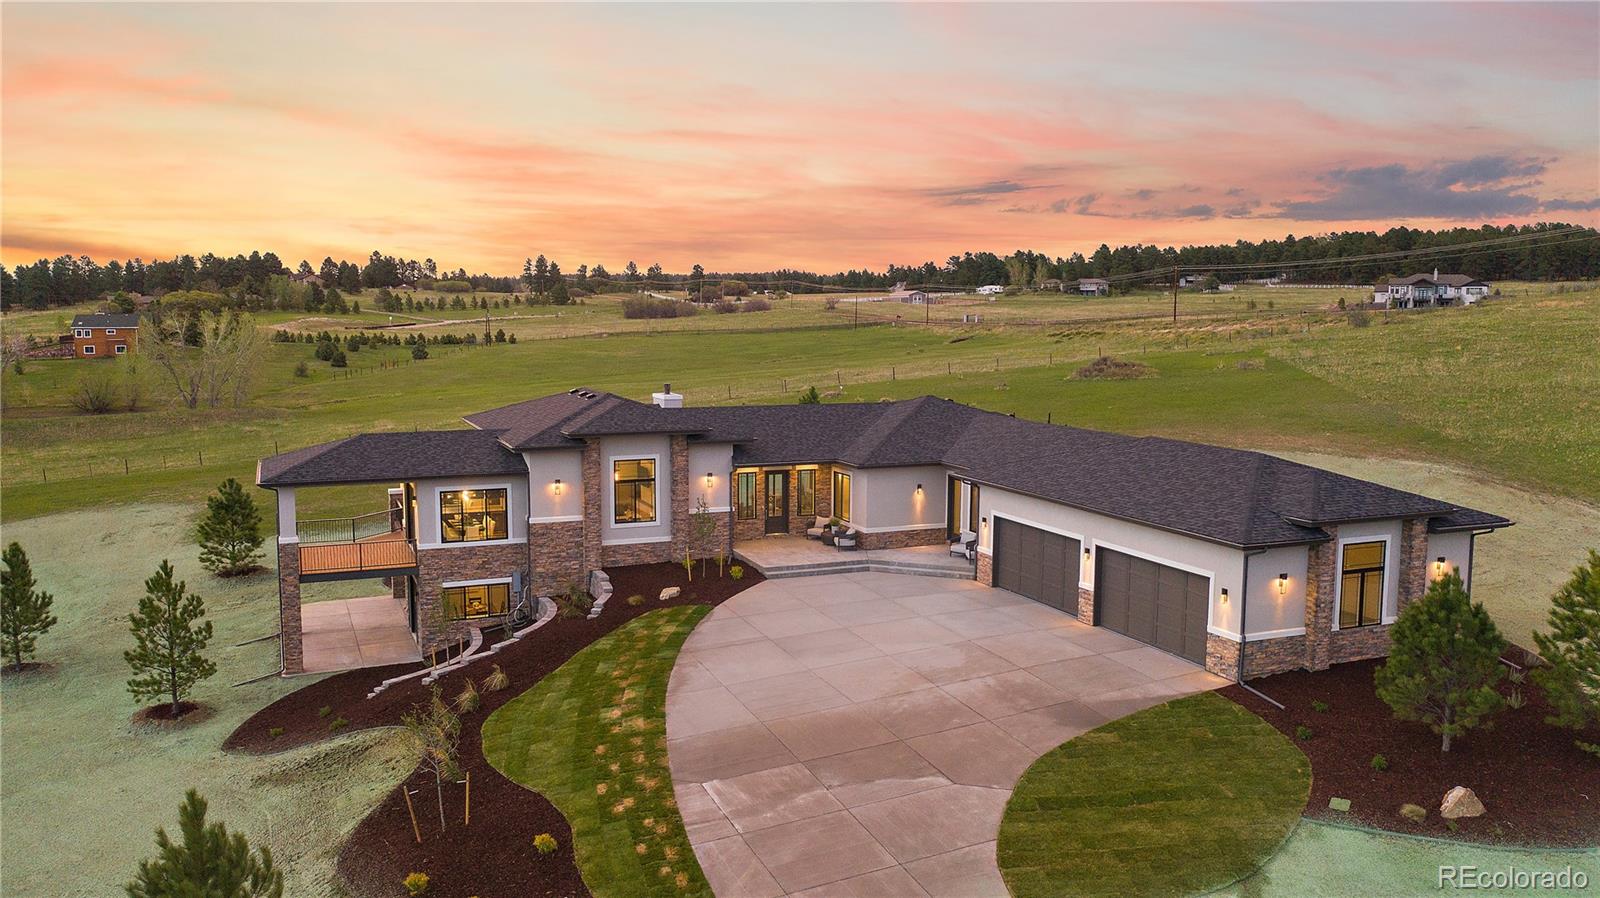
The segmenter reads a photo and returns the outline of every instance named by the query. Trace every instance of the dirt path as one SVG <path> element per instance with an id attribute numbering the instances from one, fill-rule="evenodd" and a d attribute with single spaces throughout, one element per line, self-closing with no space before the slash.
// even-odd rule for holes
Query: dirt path
<path id="1" fill-rule="evenodd" d="M 1511 641 L 1531 647 L 1531 631 L 1544 628 L 1550 597 L 1569 577 L 1572 569 L 1583 561 L 1589 548 L 1600 548 L 1600 508 L 1574 499 L 1554 497 L 1498 482 L 1460 468 L 1443 464 L 1281 451 L 1282 457 L 1510 517 L 1517 525 L 1476 540 L 1474 598 L 1483 602 Z"/>

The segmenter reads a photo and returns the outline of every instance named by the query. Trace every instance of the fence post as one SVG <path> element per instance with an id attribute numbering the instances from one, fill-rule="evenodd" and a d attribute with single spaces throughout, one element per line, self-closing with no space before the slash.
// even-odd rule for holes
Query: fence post
<path id="1" fill-rule="evenodd" d="M 197 449 L 197 453 L 199 461 L 199 465 L 202 467 L 204 466 L 203 451 Z"/>
<path id="2" fill-rule="evenodd" d="M 128 460 L 125 456 L 123 460 L 124 461 L 125 475 L 130 474 L 129 468 L 129 464 Z"/>
<path id="3" fill-rule="evenodd" d="M 896 368 L 893 366 L 891 366 L 891 381 L 897 380 L 896 373 Z"/>

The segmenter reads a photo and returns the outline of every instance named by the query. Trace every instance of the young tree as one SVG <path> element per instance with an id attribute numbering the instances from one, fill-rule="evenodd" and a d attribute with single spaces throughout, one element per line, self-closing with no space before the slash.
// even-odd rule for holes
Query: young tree
<path id="1" fill-rule="evenodd" d="M 156 573 L 145 581 L 146 594 L 129 620 L 136 647 L 123 653 L 134 674 L 126 684 L 136 700 L 169 697 L 174 718 L 181 712 L 181 700 L 195 684 L 215 674 L 216 666 L 202 654 L 214 632 L 212 622 L 195 625 L 205 614 L 202 597 L 186 593 L 186 582 L 174 580 L 173 570 L 168 560 L 163 560 Z"/>
<path id="2" fill-rule="evenodd" d="M 442 699 L 440 687 L 434 684 L 428 704 L 418 707 L 402 716 L 402 722 L 424 767 L 433 773 L 435 779 L 437 804 L 441 829 L 445 827 L 442 787 L 443 780 L 448 778 L 453 780 L 461 775 L 458 756 L 458 745 L 461 729 L 461 721 Z"/>
<path id="3" fill-rule="evenodd" d="M 704 497 L 696 498 L 696 506 L 691 515 L 691 530 L 693 546 L 700 552 L 702 576 L 705 575 L 706 561 L 715 546 L 719 516 L 711 511 Z"/>
<path id="4" fill-rule="evenodd" d="M 197 527 L 198 542 L 201 549 L 200 560 L 203 566 L 220 576 L 227 577 L 250 573 L 260 568 L 262 537 L 260 531 L 261 515 L 253 499 L 236 479 L 230 477 L 219 486 L 217 495 L 207 498 L 207 514 Z"/>
<path id="5" fill-rule="evenodd" d="M 1425 596 L 1406 607 L 1392 628 L 1389 659 L 1376 673 L 1377 694 L 1392 708 L 1399 719 L 1423 722 L 1442 737 L 1441 751 L 1449 752 L 1452 738 L 1482 724 L 1504 704 L 1495 687 L 1506 674 L 1499 660 L 1508 645 L 1481 604 L 1472 603 L 1458 572 L 1451 572 L 1431 584 Z"/>
<path id="6" fill-rule="evenodd" d="M 52 628 L 58 619 L 49 612 L 54 601 L 51 594 L 37 589 L 29 561 L 22 547 L 13 541 L 0 556 L 5 568 L 0 573 L 0 637 L 5 655 L 10 659 L 14 670 L 21 670 L 25 660 L 33 655 L 37 638 Z"/>
<path id="7" fill-rule="evenodd" d="M 1600 724 L 1600 551 L 1590 550 L 1587 564 L 1574 570 L 1572 577 L 1554 596 L 1548 618 L 1551 634 L 1535 632 L 1533 636 L 1541 656 L 1548 664 L 1533 671 L 1534 679 L 1544 690 L 1556 713 L 1548 718 L 1549 723 L 1580 730 Z M 1600 756 L 1600 744 L 1576 740 L 1576 744 L 1586 751 Z"/>
<path id="8" fill-rule="evenodd" d="M 798 404 L 820 404 L 822 400 L 820 395 L 815 386 L 811 385 L 798 397 Z"/>
<path id="9" fill-rule="evenodd" d="M 284 891 L 284 877 L 274 866 L 270 850 L 264 846 L 253 852 L 244 835 L 230 834 L 223 823 L 206 824 L 207 802 L 192 788 L 178 810 L 182 844 L 174 844 L 162 827 L 157 829 L 156 842 L 159 853 L 155 859 L 140 861 L 137 876 L 125 888 L 129 898 L 179 898 L 185 896 L 212 898 L 281 898 Z"/>

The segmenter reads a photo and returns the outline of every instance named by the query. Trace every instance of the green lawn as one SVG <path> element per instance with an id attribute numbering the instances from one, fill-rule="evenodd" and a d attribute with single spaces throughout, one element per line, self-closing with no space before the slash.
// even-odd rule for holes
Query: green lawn
<path id="1" fill-rule="evenodd" d="M 494 712 L 483 724 L 483 752 L 490 763 L 509 778 L 546 796 L 562 813 L 572 827 L 576 860 L 585 881 L 596 896 L 711 895 L 676 808 L 666 752 L 665 703 L 668 679 L 681 644 L 710 607 L 680 606 L 646 613 L 582 650 L 535 686 Z"/>
<path id="2" fill-rule="evenodd" d="M 1015 898 L 1057 898 L 1061 896 L 1184 896 L 1223 887 L 1257 869 L 1287 837 L 1299 819 L 1310 786 L 1310 766 L 1305 756 L 1276 730 L 1246 710 L 1214 694 L 1201 693 L 1130 715 L 1071 740 L 1040 758 L 1022 777 L 1005 809 L 997 844 L 998 864 Z"/>

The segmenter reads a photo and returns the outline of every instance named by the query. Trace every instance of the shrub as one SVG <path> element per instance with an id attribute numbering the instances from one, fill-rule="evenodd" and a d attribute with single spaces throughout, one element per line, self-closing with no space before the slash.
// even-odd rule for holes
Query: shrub
<path id="1" fill-rule="evenodd" d="M 467 679 L 461 691 L 454 700 L 458 712 L 463 714 L 477 711 L 481 704 L 481 697 L 475 685 L 471 680 Z"/>
<path id="2" fill-rule="evenodd" d="M 118 403 L 120 390 L 112 371 L 106 366 L 98 364 L 96 369 L 89 372 L 80 378 L 71 397 L 72 405 L 80 411 L 92 414 L 103 414 L 114 410 Z"/>
<path id="3" fill-rule="evenodd" d="M 625 601 L 630 606 L 637 607 L 644 604 L 644 596 L 641 594 L 634 594 L 627 597 Z"/>
<path id="4" fill-rule="evenodd" d="M 336 349 L 330 361 L 330 365 L 335 368 L 344 368 L 348 366 L 348 361 L 345 352 L 341 350 Z"/>
<path id="5" fill-rule="evenodd" d="M 1116 359 L 1108 356 L 1101 356 L 1089 365 L 1079 368 L 1075 374 L 1077 379 L 1135 379 L 1154 376 L 1158 373 L 1152 368 L 1141 363 Z"/>
<path id="6" fill-rule="evenodd" d="M 430 880 L 426 874 L 421 872 L 412 872 L 405 877 L 403 885 L 408 895 L 416 896 L 426 893 L 429 887 Z"/>
<path id="7" fill-rule="evenodd" d="M 1427 817 L 1427 810 L 1423 807 L 1415 804 L 1407 803 L 1402 805 L 1399 811 L 1401 816 L 1415 823 L 1420 823 Z"/>
<path id="8" fill-rule="evenodd" d="M 551 834 L 547 833 L 540 833 L 533 838 L 533 845 L 540 855 L 549 855 L 553 853 L 557 850 L 558 846 L 557 842 Z"/>
<path id="9" fill-rule="evenodd" d="M 693 316 L 698 310 L 694 303 L 669 299 L 661 299 L 645 296 L 630 296 L 623 300 L 623 316 L 628 319 L 656 319 L 686 317 Z"/>
<path id="10" fill-rule="evenodd" d="M 1311 706 L 1314 711 L 1320 713 L 1325 713 L 1329 711 L 1331 707 L 1327 702 L 1319 700 L 1313 700 Z"/>
<path id="11" fill-rule="evenodd" d="M 419 343 L 412 348 L 411 357 L 415 360 L 426 360 L 429 356 L 427 348 L 423 345 Z"/>
<path id="12" fill-rule="evenodd" d="M 1448 752 L 1452 738 L 1488 722 L 1488 718 L 1503 706 L 1503 699 L 1495 687 L 1505 675 L 1499 658 L 1508 645 L 1481 604 L 1472 603 L 1457 572 L 1452 571 L 1430 585 L 1425 596 L 1404 608 L 1391 631 L 1391 651 L 1387 661 L 1374 675 L 1378 696 L 1390 705 L 1398 719 L 1423 722 L 1441 736 L 1441 751 Z"/>
<path id="13" fill-rule="evenodd" d="M 337 732 L 348 726 L 349 721 L 342 716 L 338 716 L 329 722 L 328 729 L 332 732 Z"/>
<path id="14" fill-rule="evenodd" d="M 740 565 L 734 565 L 729 568 L 729 575 L 735 580 L 741 580 L 744 575 L 744 568 Z"/>
<path id="15" fill-rule="evenodd" d="M 1311 739 L 1314 735 L 1314 731 L 1310 727 L 1303 725 L 1297 725 L 1295 729 L 1296 738 L 1303 741 Z"/>
<path id="16" fill-rule="evenodd" d="M 283 727 L 273 727 L 268 730 L 269 738 L 275 739 L 283 735 L 285 731 Z"/>
<path id="17" fill-rule="evenodd" d="M 723 314 L 734 313 L 740 310 L 738 304 L 730 300 L 725 299 L 721 299 L 712 304 L 713 310 L 718 314 Z"/>
<path id="18" fill-rule="evenodd" d="M 561 617 L 570 619 L 586 617 L 592 607 L 593 600 L 581 584 L 574 582 L 569 584 L 565 592 L 555 597 L 556 602 Z"/>
<path id="19" fill-rule="evenodd" d="M 840 302 L 837 297 L 830 296 L 824 299 L 824 306 L 826 310 L 835 310 Z"/>
<path id="20" fill-rule="evenodd" d="M 331 714 L 332 710 L 331 706 L 326 706 L 326 705 L 317 709 L 317 716 L 320 718 L 325 718 Z"/>
<path id="21" fill-rule="evenodd" d="M 294 377 L 303 378 L 309 377 L 309 367 L 306 361 L 301 359 L 293 370 Z"/>
<path id="22" fill-rule="evenodd" d="M 1380 754 L 1375 754 L 1369 763 L 1370 768 L 1376 772 L 1386 772 L 1389 768 L 1389 763 L 1384 755 Z"/>
<path id="23" fill-rule="evenodd" d="M 771 302 L 763 298 L 753 298 L 742 303 L 742 311 L 747 312 L 757 312 L 770 310 L 772 307 Z"/>
<path id="24" fill-rule="evenodd" d="M 1346 314 L 1347 320 L 1351 327 L 1360 328 L 1367 327 L 1370 323 L 1370 314 L 1363 309 L 1351 309 Z"/>
<path id="25" fill-rule="evenodd" d="M 338 350 L 334 342 L 323 340 L 317 343 L 314 353 L 316 359 L 323 361 L 331 361 L 334 357 Z"/>
<path id="26" fill-rule="evenodd" d="M 814 385 L 809 387 L 798 398 L 798 404 L 820 404 L 822 400 L 818 391 Z"/>
<path id="27" fill-rule="evenodd" d="M 509 686 L 509 677 L 499 665 L 495 664 L 490 674 L 484 678 L 481 690 L 486 693 L 491 693 L 501 691 Z"/>

